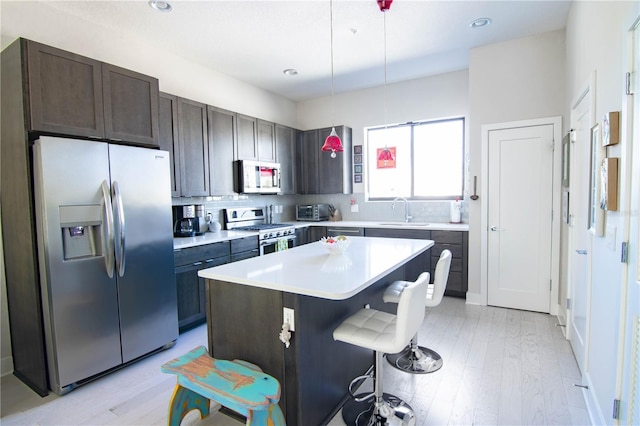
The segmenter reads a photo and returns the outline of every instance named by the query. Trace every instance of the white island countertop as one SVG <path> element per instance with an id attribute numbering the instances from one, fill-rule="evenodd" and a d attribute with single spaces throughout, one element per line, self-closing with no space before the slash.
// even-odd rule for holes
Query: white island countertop
<path id="1" fill-rule="evenodd" d="M 435 243 L 431 240 L 361 237 L 348 237 L 352 242 L 344 254 L 331 255 L 318 241 L 291 249 L 198 271 L 198 276 L 209 279 L 334 300 L 342 300 L 352 297 L 378 280 L 428 249 Z"/>

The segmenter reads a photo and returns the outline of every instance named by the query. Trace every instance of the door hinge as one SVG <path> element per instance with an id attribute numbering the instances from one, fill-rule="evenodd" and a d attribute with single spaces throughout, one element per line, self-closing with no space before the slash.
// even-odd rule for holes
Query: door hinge
<path id="1" fill-rule="evenodd" d="M 626 242 L 622 242 L 621 247 L 621 263 L 628 263 L 628 242 L 624 241 Z"/>
<path id="2" fill-rule="evenodd" d="M 626 95 L 633 95 L 632 80 L 632 76 L 634 75 L 630 72 L 627 72 L 625 76 L 626 82 L 625 87 L 626 85 Z"/>
<path id="3" fill-rule="evenodd" d="M 566 309 L 569 310 L 571 309 L 571 304 L 572 306 L 571 300 L 572 299 L 568 298 L 566 300 Z"/>
<path id="4" fill-rule="evenodd" d="M 613 419 L 619 419 L 620 417 L 620 402 L 622 402 L 618 399 L 614 399 L 613 404 Z"/>
<path id="5" fill-rule="evenodd" d="M 552 288 L 552 281 L 550 278 L 549 283 L 549 289 L 551 292 Z"/>

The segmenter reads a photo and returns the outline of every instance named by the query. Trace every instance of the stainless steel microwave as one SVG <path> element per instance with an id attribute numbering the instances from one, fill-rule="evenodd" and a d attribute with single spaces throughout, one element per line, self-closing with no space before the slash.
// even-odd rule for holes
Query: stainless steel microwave
<path id="1" fill-rule="evenodd" d="M 242 193 L 265 194 L 275 194 L 281 192 L 280 179 L 280 164 L 278 163 L 243 160 L 237 160 L 234 163 L 235 179 L 234 177 L 235 188 L 235 192 Z"/>
<path id="2" fill-rule="evenodd" d="M 330 211 L 329 204 L 308 204 L 304 205 L 297 205 L 296 210 L 296 219 L 300 221 L 322 221 L 329 220 L 330 216 Z"/>

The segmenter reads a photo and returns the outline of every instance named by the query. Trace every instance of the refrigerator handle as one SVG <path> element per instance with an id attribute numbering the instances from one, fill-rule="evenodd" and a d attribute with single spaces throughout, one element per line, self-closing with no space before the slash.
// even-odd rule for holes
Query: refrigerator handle
<path id="1" fill-rule="evenodd" d="M 114 180 L 112 186 L 114 201 L 114 208 L 117 215 L 118 223 L 118 234 L 115 246 L 116 258 L 116 262 L 118 266 L 118 275 L 123 278 L 125 271 L 125 220 L 122 199 L 121 193 L 118 182 Z"/>
<path id="2" fill-rule="evenodd" d="M 105 217 L 103 229 L 102 247 L 105 261 L 105 266 L 108 277 L 113 279 L 114 271 L 114 263 L 115 261 L 114 256 L 113 211 L 110 193 L 107 181 L 105 180 L 101 185 L 104 208 L 104 215 Z"/>

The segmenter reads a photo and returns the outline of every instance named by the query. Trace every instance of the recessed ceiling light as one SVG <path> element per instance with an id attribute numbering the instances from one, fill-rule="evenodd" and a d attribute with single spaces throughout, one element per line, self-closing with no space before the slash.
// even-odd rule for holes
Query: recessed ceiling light
<path id="1" fill-rule="evenodd" d="M 149 6 L 158 11 L 166 13 L 171 12 L 173 8 L 169 2 L 158 0 L 152 0 L 148 2 Z"/>
<path id="2" fill-rule="evenodd" d="M 298 74 L 298 71 L 295 69 L 286 69 L 282 72 L 286 75 L 290 76 L 294 76 Z"/>
<path id="3" fill-rule="evenodd" d="M 485 27 L 491 24 L 493 19 L 489 18 L 477 18 L 468 25 L 472 28 L 480 28 Z"/>

